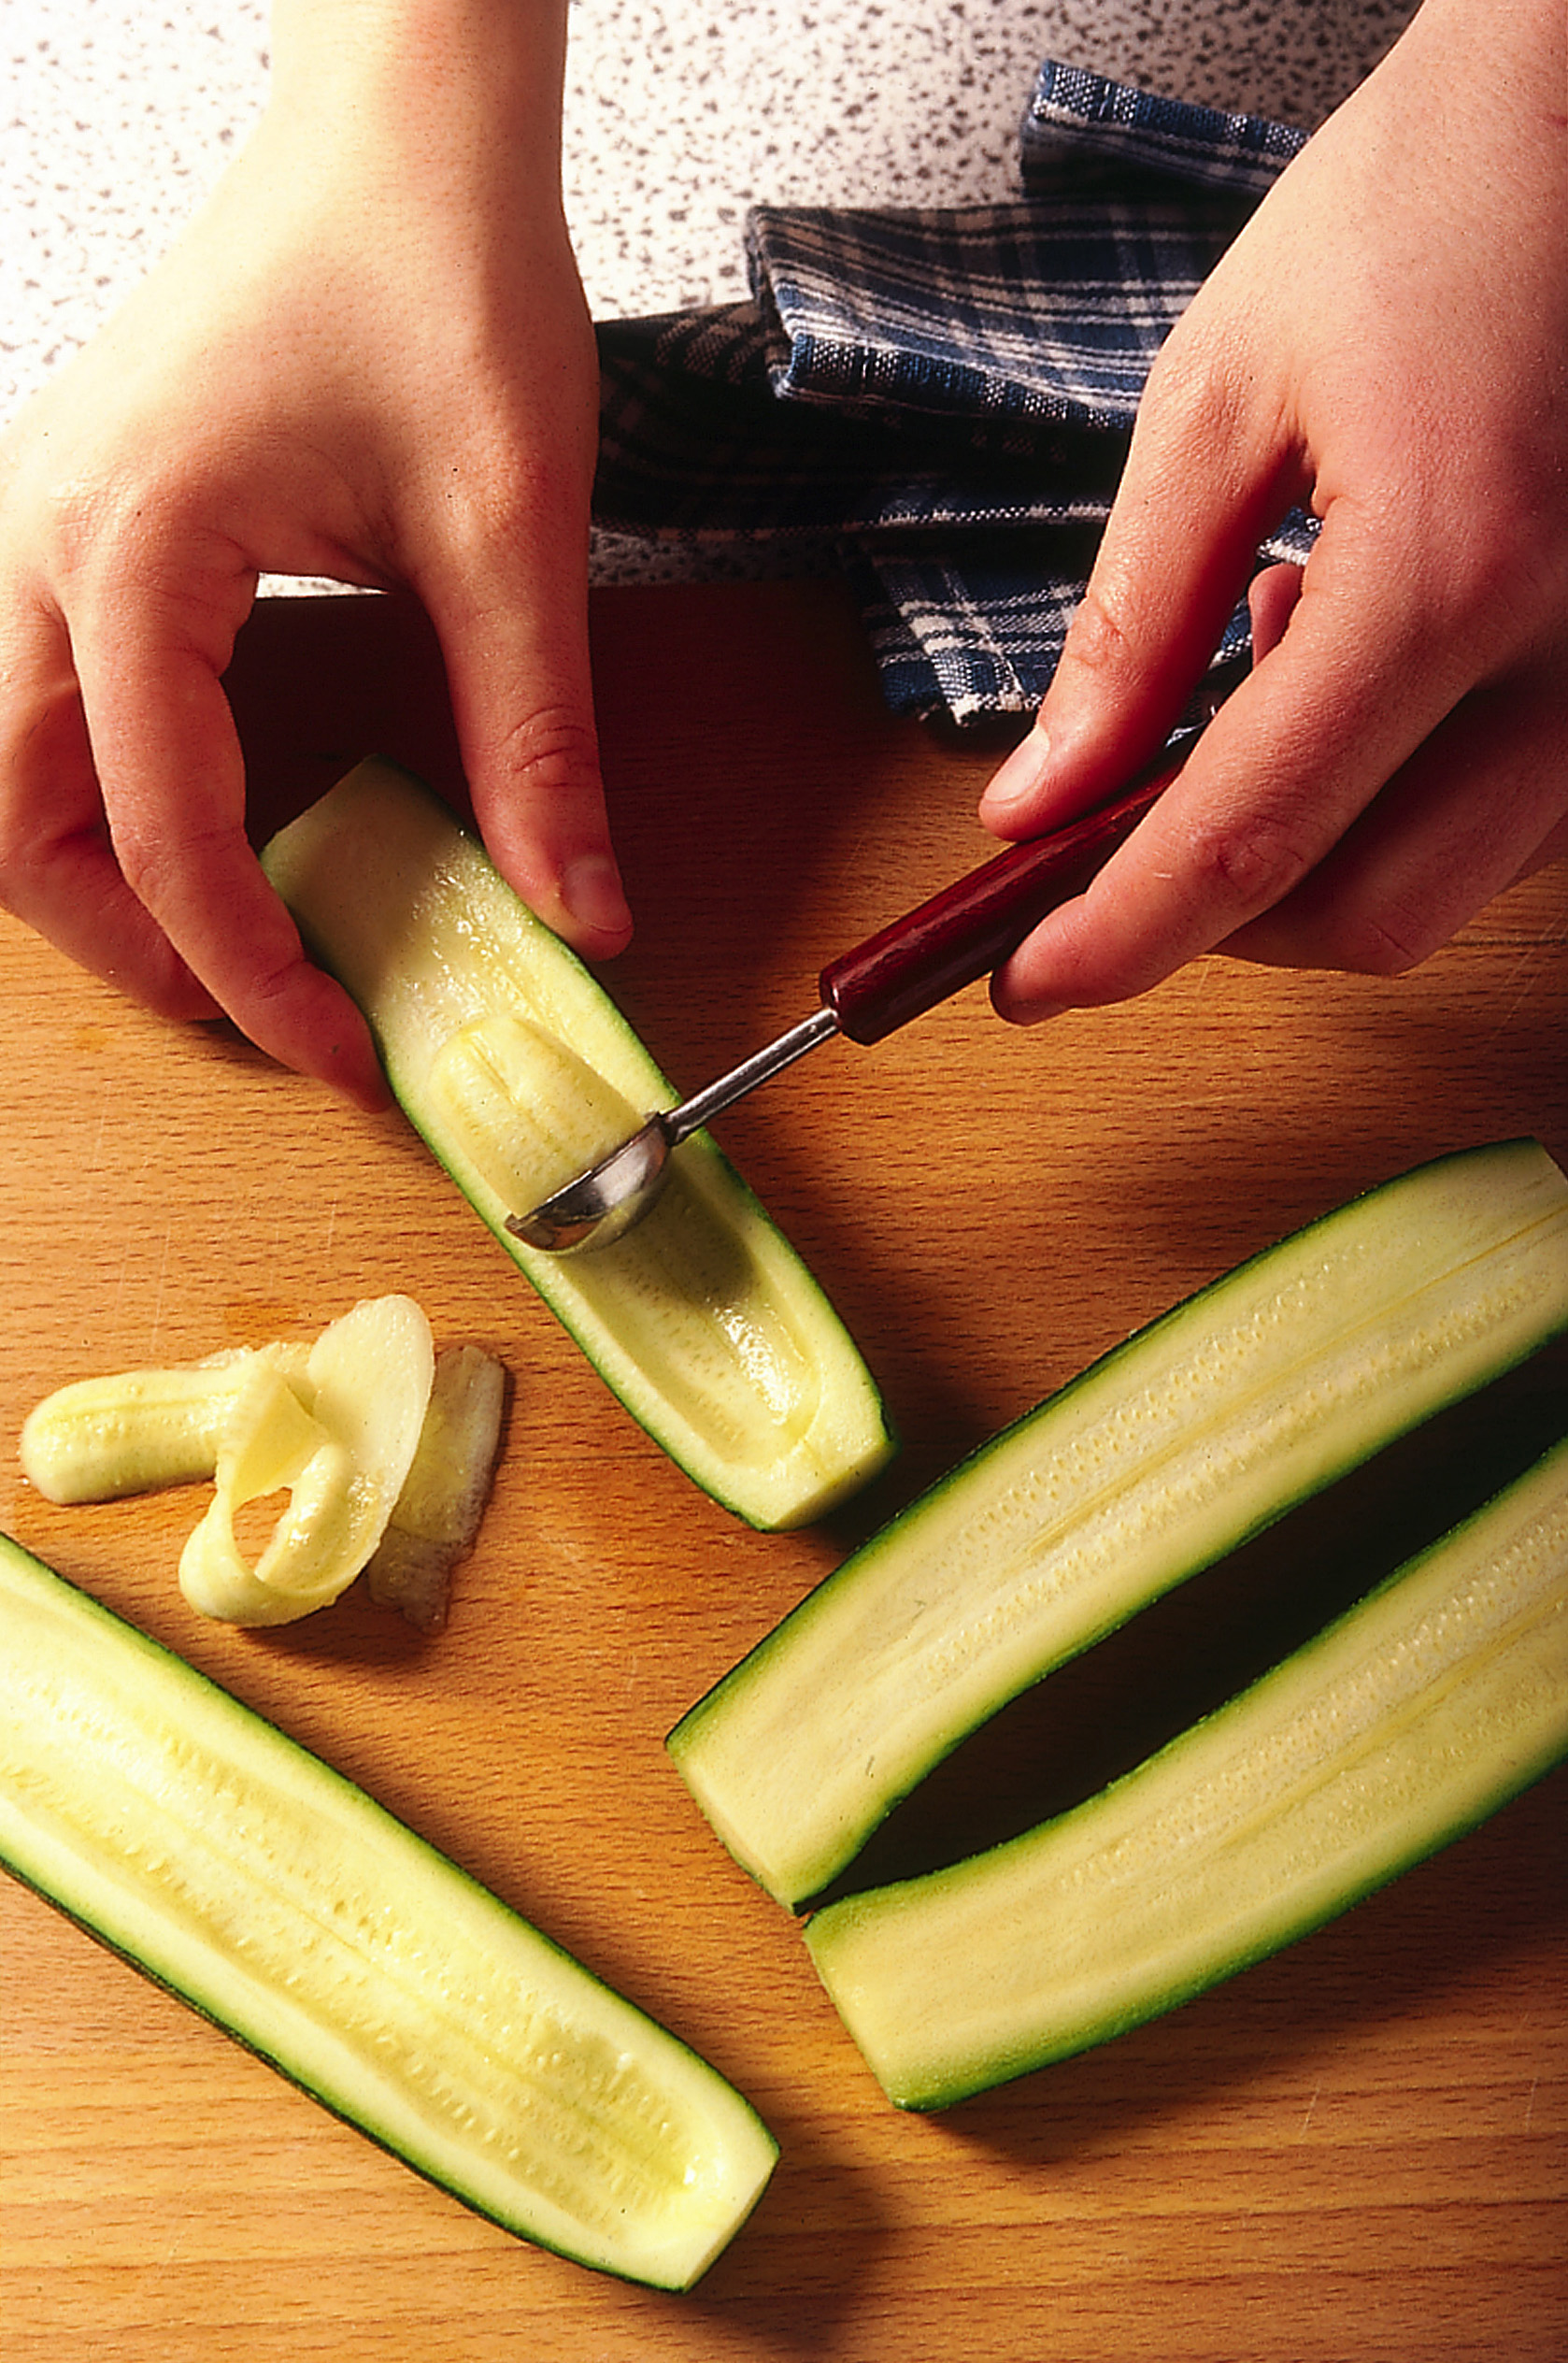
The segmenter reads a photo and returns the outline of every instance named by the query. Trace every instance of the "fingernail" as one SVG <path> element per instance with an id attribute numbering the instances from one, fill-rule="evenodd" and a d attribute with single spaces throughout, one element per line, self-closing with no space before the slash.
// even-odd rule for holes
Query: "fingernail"
<path id="1" fill-rule="evenodd" d="M 1030 1028 L 1054 1020 L 1064 1014 L 1071 1005 L 1045 999 L 1033 1000 L 1026 995 L 1015 995 L 1007 992 L 997 977 L 991 981 L 991 997 L 993 1009 L 1004 1021 L 1020 1028 Z"/>
<path id="2" fill-rule="evenodd" d="M 560 900 L 572 920 L 583 928 L 613 936 L 625 934 L 631 924 L 631 916 L 615 863 L 607 854 L 582 855 L 567 865 L 560 881 Z"/>
<path id="3" fill-rule="evenodd" d="M 984 790 L 981 801 L 986 809 L 993 812 L 1006 809 L 1033 795 L 1043 782 L 1049 762 L 1050 745 L 1045 731 L 1037 725 L 1012 751 Z"/>

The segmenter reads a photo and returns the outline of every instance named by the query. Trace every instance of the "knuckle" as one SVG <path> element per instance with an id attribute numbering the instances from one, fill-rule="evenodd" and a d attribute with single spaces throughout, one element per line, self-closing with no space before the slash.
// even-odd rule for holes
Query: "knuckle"
<path id="1" fill-rule="evenodd" d="M 596 778 L 598 766 L 597 737 L 590 718 L 563 704 L 533 708 L 509 727 L 495 752 L 495 768 L 514 787 L 536 800 L 554 802 L 575 795 Z"/>
<path id="2" fill-rule="evenodd" d="M 1195 820 L 1188 846 L 1199 893 L 1217 892 L 1221 900 L 1250 914 L 1271 908 L 1295 887 L 1313 866 L 1317 849 L 1309 845 L 1297 825 L 1288 819 L 1263 810 L 1226 819 Z"/>
<path id="3" fill-rule="evenodd" d="M 302 981 L 312 975 L 309 965 L 297 951 L 253 967 L 245 980 L 246 997 L 252 1012 L 263 1012 L 290 1003 L 299 991 Z"/>
<path id="4" fill-rule="evenodd" d="M 39 537 L 50 573 L 67 597 L 114 575 L 126 566 L 143 563 L 150 541 L 150 519 L 166 513 L 170 495 L 148 465 L 123 462 L 114 469 L 89 467 L 49 484 L 42 498 Z"/>
<path id="5" fill-rule="evenodd" d="M 144 907 L 154 913 L 166 906 L 173 883 L 179 871 L 179 860 L 172 848 L 153 832 L 123 818 L 110 826 L 115 856 L 125 881 Z"/>
<path id="6" fill-rule="evenodd" d="M 1136 636 L 1124 612 L 1120 583 L 1105 571 L 1089 585 L 1074 614 L 1060 663 L 1100 680 L 1116 679 L 1133 665 Z"/>
<path id="7" fill-rule="evenodd" d="M 1461 669 L 1472 673 L 1506 662 L 1514 652 L 1538 638 L 1542 616 L 1560 616 L 1568 594 L 1568 511 L 1559 463 L 1549 455 L 1491 444 L 1479 451 L 1459 441 L 1428 455 L 1418 472 L 1427 490 L 1423 503 L 1412 505 L 1406 480 L 1396 480 L 1358 495 L 1363 508 L 1369 546 L 1380 551 L 1386 571 L 1416 587 L 1404 629 L 1410 665 L 1430 666 L 1433 651 L 1452 651 Z"/>
<path id="8" fill-rule="evenodd" d="M 1394 909 L 1374 912 L 1341 904 L 1326 915 L 1319 959 L 1322 966 L 1347 973 L 1390 979 L 1408 973 L 1438 948 L 1439 938 L 1417 912 Z"/>
<path id="9" fill-rule="evenodd" d="M 184 900 L 189 881 L 202 872 L 207 852 L 219 851 L 226 842 L 226 832 L 188 823 L 177 827 L 166 815 L 155 819 L 121 809 L 111 816 L 110 826 L 115 855 L 122 876 L 142 905 L 155 914 L 172 909 Z"/>

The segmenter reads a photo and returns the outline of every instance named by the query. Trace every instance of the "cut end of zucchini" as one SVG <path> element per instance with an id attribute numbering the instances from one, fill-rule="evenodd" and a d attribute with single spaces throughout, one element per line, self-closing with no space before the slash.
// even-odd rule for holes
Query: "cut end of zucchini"
<path id="1" fill-rule="evenodd" d="M 504 1248 L 630 1411 L 697 1483 L 754 1526 L 780 1529 L 818 1519 L 870 1480 L 891 1457 L 894 1439 L 865 1365 L 817 1282 L 714 1144 L 700 1135 L 681 1147 L 669 1186 L 651 1216 L 611 1248 L 563 1260 L 532 1250 L 506 1229 L 507 1216 L 535 1205 L 676 1096 L 600 984 L 508 889 L 478 846 L 421 783 L 374 759 L 358 767 L 268 845 L 264 865 L 313 950 L 366 1012 L 393 1090 L 410 1120 Z"/>
<path id="2" fill-rule="evenodd" d="M 671 2290 L 691 2287 L 745 2222 L 772 2174 L 777 2146 L 752 2109 L 718 2073 L 315 1757 L 0 1535 L 0 1859 L 81 1924 L 427 2178 L 516 2233 L 601 2270 Z"/>

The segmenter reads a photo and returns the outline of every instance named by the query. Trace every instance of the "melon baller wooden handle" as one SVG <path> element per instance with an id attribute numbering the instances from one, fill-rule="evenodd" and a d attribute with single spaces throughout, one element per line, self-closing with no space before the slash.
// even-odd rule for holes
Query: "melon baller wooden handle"
<path id="1" fill-rule="evenodd" d="M 1196 702 L 1192 718 L 1174 733 L 1156 758 L 1109 803 L 1043 837 L 1016 843 L 830 964 L 820 972 L 820 992 L 840 1032 L 860 1044 L 872 1045 L 1001 966 L 1050 910 L 1080 893 L 1131 834 L 1182 767 L 1195 741 L 1249 667 L 1249 656 L 1216 666 Z"/>
<path id="2" fill-rule="evenodd" d="M 818 980 L 822 1002 L 833 1013 L 839 1032 L 861 1045 L 873 1045 L 1002 965 L 1049 911 L 1081 892 L 1136 826 L 1182 767 L 1186 752 L 1162 754 L 1157 766 L 1110 804 L 1044 838 L 1018 842 L 825 967 Z"/>

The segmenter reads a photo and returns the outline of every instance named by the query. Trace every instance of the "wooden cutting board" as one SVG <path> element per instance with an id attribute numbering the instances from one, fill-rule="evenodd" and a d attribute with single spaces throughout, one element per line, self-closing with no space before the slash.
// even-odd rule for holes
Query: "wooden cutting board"
<path id="1" fill-rule="evenodd" d="M 62 1511 L 36 1497 L 3 1448 L 0 1525 L 336 1764 L 733 2076 L 779 2134 L 783 2161 L 759 2213 L 691 2299 L 662 2299 L 598 2278 L 508 2239 L 372 2148 L 8 1881 L 1 1888 L 6 2159 L 0 2303 L 7 2357 L 267 2363 L 717 2363 L 720 2357 L 891 2363 L 1557 2358 L 1567 2313 L 1568 1938 L 1563 1774 L 1328 1930 L 1157 2026 L 930 2121 L 884 2104 L 816 1983 L 795 1928 L 730 1865 L 666 1765 L 661 1740 L 680 1712 L 874 1523 L 1095 1354 L 1232 1262 L 1356 1190 L 1454 1145 L 1531 1131 L 1568 1161 L 1568 869 L 1501 896 L 1445 952 L 1400 981 L 1276 973 L 1210 958 L 1142 1002 L 1016 1035 L 972 992 L 874 1053 L 833 1044 L 723 1121 L 722 1139 L 834 1294 L 885 1387 L 905 1450 L 871 1497 L 822 1531 L 759 1537 L 699 1497 L 619 1410 L 396 1118 L 364 1120 L 221 1032 L 167 1029 L 0 920 L 0 1436 L 49 1388 L 78 1375 L 312 1332 L 362 1295 L 407 1289 L 442 1339 L 489 1344 L 512 1373 L 506 1452 L 484 1533 L 443 1635 L 426 1642 L 357 1597 L 278 1636 L 243 1636 L 194 1621 L 173 1581 L 191 1496 Z M 669 1074 L 692 1088 L 811 1008 L 819 965 L 986 852 L 973 803 L 995 754 L 886 718 L 854 623 L 835 588 L 606 592 L 595 605 L 606 768 L 640 934 L 614 985 Z M 883 1863 L 934 1861 L 1080 1795 L 1310 1625 L 1499 1455 L 1568 1428 L 1568 1360 L 1555 1350 L 1330 1507 L 1278 1530 L 1164 1622 L 1058 1680 L 949 1765 L 883 1841 Z M 297 805 L 375 745 L 451 783 L 450 730 L 424 628 L 399 603 L 277 602 L 248 626 L 233 675 L 264 821 Z"/>

